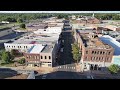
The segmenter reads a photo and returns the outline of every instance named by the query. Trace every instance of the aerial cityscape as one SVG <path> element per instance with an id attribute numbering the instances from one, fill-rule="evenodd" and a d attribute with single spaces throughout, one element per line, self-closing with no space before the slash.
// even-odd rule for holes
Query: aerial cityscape
<path id="1" fill-rule="evenodd" d="M 30 12 L 13 12 L 15 11 L 9 12 L 4 12 L 0 13 L 0 79 L 120 79 L 120 12 L 107 12 L 105 11 L 101 12 L 95 11 L 71 12 L 61 12 L 57 11 L 56 13 L 50 12 L 38 12 L 34 13 Z"/>

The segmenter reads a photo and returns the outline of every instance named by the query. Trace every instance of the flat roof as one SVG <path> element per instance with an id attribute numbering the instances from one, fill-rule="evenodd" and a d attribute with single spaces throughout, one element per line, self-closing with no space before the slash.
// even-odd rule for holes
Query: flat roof
<path id="1" fill-rule="evenodd" d="M 41 34 L 37 35 L 33 33 L 27 36 L 22 37 L 17 40 L 16 40 L 13 42 L 11 43 L 16 44 L 35 44 L 48 43 L 52 43 L 57 42 L 59 38 L 59 34 L 50 34 L 52 33 L 45 34 Z"/>
<path id="2" fill-rule="evenodd" d="M 87 30 L 89 29 L 82 30 L 78 29 L 78 32 L 81 33 L 95 33 L 97 31 L 95 30 L 91 30 L 93 29 Z"/>
<path id="3" fill-rule="evenodd" d="M 53 49 L 53 45 L 46 45 L 42 51 L 40 52 L 44 53 L 48 53 L 52 51 Z"/>
<path id="4" fill-rule="evenodd" d="M 54 46 L 54 44 L 48 45 L 47 44 L 45 45 L 39 44 L 41 45 L 37 44 L 39 45 L 35 45 L 30 48 L 27 53 L 33 54 L 32 53 L 36 54 L 40 54 L 41 52 L 44 53 L 48 53 L 52 51 Z"/>
<path id="5" fill-rule="evenodd" d="M 85 47 L 97 49 L 108 49 L 113 48 L 107 44 L 104 44 L 98 37 L 92 38 L 91 39 L 90 34 L 80 34 L 80 36 L 83 42 Z"/>
<path id="6" fill-rule="evenodd" d="M 120 55 L 120 43 L 110 36 L 109 35 L 105 35 L 99 38 L 105 43 L 108 44 L 114 48 L 114 55 Z"/>
<path id="7" fill-rule="evenodd" d="M 36 45 L 32 47 L 29 51 L 29 53 L 36 53 L 37 54 L 41 52 L 45 46 L 44 46 L 41 44 L 37 45 Z"/>

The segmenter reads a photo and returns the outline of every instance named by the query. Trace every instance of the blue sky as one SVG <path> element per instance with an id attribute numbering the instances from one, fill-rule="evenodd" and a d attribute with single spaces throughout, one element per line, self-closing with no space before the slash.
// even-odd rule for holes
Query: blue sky
<path id="1" fill-rule="evenodd" d="M 97 13 L 120 13 L 120 11 L 0 11 L 0 13 L 94 13 L 92 12 Z"/>

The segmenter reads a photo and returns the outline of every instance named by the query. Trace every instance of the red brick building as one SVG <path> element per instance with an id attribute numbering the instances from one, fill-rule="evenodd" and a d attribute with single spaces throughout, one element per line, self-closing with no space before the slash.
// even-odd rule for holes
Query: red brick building
<path id="1" fill-rule="evenodd" d="M 96 69 L 100 69 L 100 67 L 106 67 L 110 65 L 111 65 L 112 59 L 112 58 L 114 51 L 113 47 L 109 46 L 110 45 L 105 44 L 98 38 L 96 34 L 92 33 L 82 33 L 78 30 L 75 30 L 75 39 L 78 44 L 79 47 L 82 52 L 82 54 L 81 63 L 85 66 L 83 67 L 89 68 L 90 65 L 90 68 L 96 67 Z"/>

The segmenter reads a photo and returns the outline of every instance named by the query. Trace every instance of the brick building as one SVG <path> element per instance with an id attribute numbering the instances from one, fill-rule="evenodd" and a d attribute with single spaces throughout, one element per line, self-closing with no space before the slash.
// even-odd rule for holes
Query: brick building
<path id="1" fill-rule="evenodd" d="M 81 62 L 84 66 L 84 68 L 88 68 L 89 70 L 89 68 L 94 69 L 101 69 L 101 67 L 106 67 L 110 65 L 111 65 L 112 59 L 112 58 L 114 51 L 113 47 L 109 45 L 104 43 L 100 40 L 96 34 L 92 33 L 83 33 L 78 30 L 75 30 L 75 39 L 78 44 L 78 46 L 82 52 L 82 55 Z"/>
<path id="2" fill-rule="evenodd" d="M 34 66 L 41 67 L 52 67 L 55 63 L 56 56 L 57 50 L 57 45 L 56 44 L 50 45 L 46 45 L 48 44 L 44 45 L 36 45 L 30 48 L 32 49 L 28 50 L 29 51 L 24 53 L 24 54 L 26 61 L 27 66 L 36 67 Z"/>

